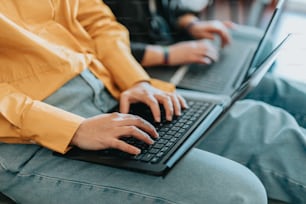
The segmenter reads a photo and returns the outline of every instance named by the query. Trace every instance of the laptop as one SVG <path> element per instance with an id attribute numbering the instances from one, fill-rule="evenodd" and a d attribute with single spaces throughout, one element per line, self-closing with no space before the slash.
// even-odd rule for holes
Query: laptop
<path id="1" fill-rule="evenodd" d="M 162 67 L 158 67 L 148 68 L 147 71 L 152 77 L 157 78 L 174 83 L 179 88 L 188 89 L 225 96 L 229 96 L 233 94 L 235 90 L 239 87 L 242 82 L 250 73 L 254 72 L 255 65 L 259 65 L 264 58 L 264 53 L 269 54 L 269 50 L 273 50 L 271 43 L 272 35 L 284 4 L 284 0 L 279 0 L 273 11 L 272 15 L 267 26 L 262 36 L 258 36 L 258 40 L 248 38 L 247 33 L 243 35 L 234 35 L 233 37 L 232 43 L 220 51 L 220 60 L 210 65 L 196 64 L 192 64 L 180 67 L 180 68 L 174 71 L 170 69 Z M 250 36 L 254 35 L 253 28 L 250 28 L 244 32 L 248 32 Z"/>
<path id="2" fill-rule="evenodd" d="M 175 165 L 199 140 L 203 139 L 208 130 L 214 126 L 222 116 L 226 114 L 231 107 L 235 102 L 243 97 L 258 84 L 271 65 L 274 61 L 277 55 L 287 40 L 288 36 L 264 61 L 241 85 L 236 91 L 230 103 L 226 103 L 211 98 L 207 98 L 205 94 L 197 91 L 178 89 L 177 92 L 181 94 L 187 101 L 189 108 L 182 111 L 182 116 L 174 118 L 171 122 L 162 119 L 162 123 L 154 123 L 153 117 L 148 107 L 142 103 L 132 105 L 130 113 L 138 115 L 144 118 L 155 126 L 160 136 L 153 145 L 148 145 L 134 138 L 131 137 L 121 138 L 126 142 L 141 148 L 142 151 L 140 155 L 131 155 L 115 149 L 110 149 L 95 151 L 82 150 L 75 147 L 70 150 L 65 154 L 54 153 L 55 155 L 73 159 L 96 163 L 136 171 L 142 172 L 154 175 L 166 175 Z"/>

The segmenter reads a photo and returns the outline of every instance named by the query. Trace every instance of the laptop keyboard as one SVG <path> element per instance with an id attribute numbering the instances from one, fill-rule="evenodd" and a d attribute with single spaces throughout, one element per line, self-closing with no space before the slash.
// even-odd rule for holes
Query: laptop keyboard
<path id="1" fill-rule="evenodd" d="M 188 88 L 193 87 L 192 89 L 197 86 L 201 91 L 202 89 L 214 92 L 218 92 L 223 90 L 225 85 L 225 84 L 229 83 L 227 82 L 228 78 L 223 76 L 229 76 L 231 71 L 232 70 L 223 68 L 220 66 L 216 68 L 207 66 L 208 67 L 200 67 L 205 65 L 191 65 L 185 76 L 181 81 L 180 81 L 178 86 L 181 87 Z M 230 73 L 225 73 L 226 69 Z"/>
<path id="2" fill-rule="evenodd" d="M 247 63 L 253 51 L 252 46 L 248 47 L 243 43 L 235 42 L 235 51 L 233 51 L 227 47 L 220 54 L 220 60 L 217 62 L 210 65 L 192 64 L 190 65 L 188 70 L 182 80 L 178 83 L 178 87 L 208 92 L 211 93 L 221 93 L 228 87 L 235 86 L 237 77 L 244 73 L 240 72 L 244 67 L 248 67 Z M 243 49 L 243 52 L 238 51 Z"/>
<path id="3" fill-rule="evenodd" d="M 189 108 L 182 111 L 182 115 L 179 117 L 175 117 L 171 122 L 167 121 L 163 118 L 161 123 L 153 123 L 153 117 L 150 110 L 146 106 L 142 104 L 137 104 L 137 107 L 132 107 L 130 112 L 140 116 L 144 118 L 153 124 L 159 134 L 159 138 L 155 139 L 155 143 L 151 145 L 145 143 L 132 137 L 121 139 L 126 142 L 135 146 L 141 149 L 141 153 L 135 156 L 118 150 L 111 149 L 99 151 L 100 156 L 111 156 L 134 160 L 138 160 L 143 162 L 156 163 L 162 160 L 167 153 L 175 146 L 179 143 L 182 143 L 188 131 L 192 131 L 191 129 L 197 125 L 200 118 L 204 118 L 207 113 L 211 110 L 213 106 L 211 103 L 202 101 L 188 101 Z M 139 110 L 143 110 L 140 113 Z"/>

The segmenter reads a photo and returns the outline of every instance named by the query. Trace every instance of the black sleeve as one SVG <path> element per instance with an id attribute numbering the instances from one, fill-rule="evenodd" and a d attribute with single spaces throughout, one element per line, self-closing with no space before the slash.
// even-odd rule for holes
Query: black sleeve
<path id="1" fill-rule="evenodd" d="M 125 26 L 129 31 L 130 37 L 130 41 L 132 54 L 136 60 L 140 63 L 142 62 L 147 44 L 150 43 L 150 38 L 149 40 L 147 29 L 148 31 L 146 19 L 149 12 L 144 8 L 147 8 L 147 0 L 143 1 L 137 0 L 104 0 L 104 4 L 105 2 L 109 6 L 119 22 Z"/>
<path id="2" fill-rule="evenodd" d="M 145 43 L 135 42 L 131 42 L 131 47 L 132 53 L 135 59 L 140 63 L 142 62 L 144 55 L 147 44 Z"/>

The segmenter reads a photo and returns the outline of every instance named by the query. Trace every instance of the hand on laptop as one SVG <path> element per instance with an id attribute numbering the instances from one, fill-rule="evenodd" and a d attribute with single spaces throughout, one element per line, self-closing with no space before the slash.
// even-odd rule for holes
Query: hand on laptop
<path id="1" fill-rule="evenodd" d="M 78 147 L 82 149 L 91 150 L 99 150 L 111 148 L 118 149 L 125 152 L 136 155 L 140 153 L 140 149 L 137 148 L 119 139 L 123 137 L 123 136 L 128 137 L 126 136 L 134 137 L 148 144 L 153 144 L 153 139 L 152 141 L 151 136 L 154 138 L 158 137 L 158 134 L 153 126 L 148 122 L 139 117 L 130 114 L 116 113 L 111 113 L 109 114 L 104 114 L 93 117 L 85 120 L 79 127 L 72 139 L 71 144 Z"/>
<path id="2" fill-rule="evenodd" d="M 210 41 L 206 40 L 192 40 L 194 41 L 190 41 L 180 42 L 169 46 L 169 65 L 178 65 L 194 63 L 205 64 L 210 64 L 213 62 L 217 61 L 219 57 L 218 50 Z"/>
<path id="3" fill-rule="evenodd" d="M 85 120 L 79 127 L 72 139 L 71 144 L 82 149 L 93 150 L 99 150 L 113 148 L 132 154 L 136 155 L 140 153 L 140 149 L 137 148 L 121 140 L 119 138 L 130 136 L 140 140 L 148 144 L 153 144 L 151 137 L 157 138 L 158 134 L 155 129 L 150 123 L 139 117 L 134 115 L 128 114 L 131 103 L 142 102 L 149 106 L 153 114 L 154 118 L 157 122 L 161 120 L 159 103 L 163 105 L 166 112 L 166 116 L 167 120 L 172 120 L 173 115 L 180 116 L 182 108 L 187 108 L 187 104 L 183 98 L 175 93 L 167 93 L 153 87 L 148 82 L 141 82 L 122 93 L 120 100 L 120 111 L 123 113 L 112 113 L 99 115 Z"/>
<path id="4" fill-rule="evenodd" d="M 141 102 L 149 106 L 152 112 L 154 120 L 159 123 L 161 119 L 161 113 L 159 104 L 162 104 L 165 110 L 166 119 L 170 121 L 172 120 L 173 115 L 180 116 L 182 108 L 187 108 L 187 104 L 185 100 L 179 94 L 173 93 L 165 92 L 159 89 L 152 87 L 149 83 L 145 82 L 141 82 L 122 93 L 120 99 L 120 112 L 125 113 L 129 113 L 130 105 L 133 103 Z"/>
<path id="5" fill-rule="evenodd" d="M 230 37 L 229 29 L 231 29 L 234 27 L 234 23 L 233 23 L 229 21 L 222 22 L 217 20 L 213 20 L 209 21 L 198 21 L 194 22 L 190 28 L 189 27 L 188 31 L 191 35 L 197 39 L 208 39 L 213 40 L 215 39 L 215 35 L 219 36 L 221 38 L 222 46 L 223 47 L 229 44 L 231 40 L 231 35 Z"/>

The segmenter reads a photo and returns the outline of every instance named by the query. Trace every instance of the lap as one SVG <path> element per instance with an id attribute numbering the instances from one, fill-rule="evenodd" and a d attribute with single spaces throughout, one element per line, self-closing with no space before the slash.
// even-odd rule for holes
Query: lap
<path id="1" fill-rule="evenodd" d="M 238 162 L 248 167 L 259 177 L 266 187 L 269 196 L 288 202 L 299 203 L 304 203 L 306 199 L 305 195 L 306 191 L 306 174 L 296 169 L 306 169 L 306 130 L 297 123 L 296 119 L 283 109 L 271 106 L 262 102 L 248 100 L 244 100 L 236 103 L 232 109 L 214 129 L 207 136 L 205 140 L 197 146 L 198 148 L 220 155 Z"/>
<path id="2" fill-rule="evenodd" d="M 18 202 L 25 203 L 61 203 L 64 201 L 67 203 L 119 203 L 123 201 L 127 203 L 222 203 L 226 200 L 230 203 L 238 203 L 238 201 L 253 198 L 256 204 L 255 200 L 262 198 L 264 204 L 265 194 L 264 189 L 256 177 L 248 170 L 244 167 L 234 162 L 221 157 L 198 149 L 194 149 L 185 157 L 164 177 L 160 177 L 83 162 L 53 156 L 51 152 L 41 147 L 30 159 L 25 159 L 27 162 L 18 167 L 9 165 L 14 159 L 9 157 L 5 158 L 0 154 L 1 161 L 6 161 L 6 163 L 1 162 L 0 171 L 0 178 L 6 177 L 6 179 L 0 179 L 5 182 L 5 189 L 0 189 L 13 198 Z M 11 145 L 11 150 L 22 148 L 27 145 Z M 8 148 L 0 148 L 0 152 L 3 149 L 9 150 Z M 28 192 L 23 195 L 22 192 Z"/>
<path id="3" fill-rule="evenodd" d="M 289 112 L 293 116 L 294 116 L 297 121 L 299 125 L 305 128 L 306 126 L 306 84 L 294 81 L 287 80 L 280 78 L 275 75 L 271 74 L 266 74 L 260 83 L 253 91 L 248 94 L 246 98 L 265 102 L 274 106 L 279 107 Z"/>

